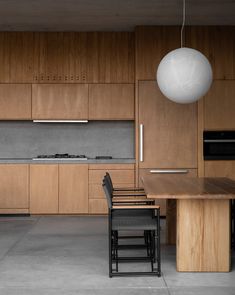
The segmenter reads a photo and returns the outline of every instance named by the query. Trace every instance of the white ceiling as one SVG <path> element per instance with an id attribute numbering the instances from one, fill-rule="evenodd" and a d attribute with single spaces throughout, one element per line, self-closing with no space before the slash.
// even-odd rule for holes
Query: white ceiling
<path id="1" fill-rule="evenodd" d="M 179 25 L 182 21 L 182 4 L 183 0 L 0 0 L 0 30 L 3 31 L 98 31 L 133 31 L 135 26 L 142 25 Z M 187 9 L 186 16 L 186 24 L 191 25 L 235 25 L 235 0 L 186 0 L 186 5 Z"/>

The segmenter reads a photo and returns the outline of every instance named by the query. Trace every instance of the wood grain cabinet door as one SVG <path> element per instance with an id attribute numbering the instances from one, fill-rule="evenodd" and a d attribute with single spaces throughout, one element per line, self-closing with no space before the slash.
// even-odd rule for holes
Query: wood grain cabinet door
<path id="1" fill-rule="evenodd" d="M 29 84 L 0 84 L 0 120 L 30 120 L 32 116 L 31 115 L 31 85 Z"/>
<path id="2" fill-rule="evenodd" d="M 1 178 L 0 184 L 0 211 L 4 213 L 4 210 L 1 209 L 25 209 L 29 208 L 29 168 L 27 164 L 0 164 L 0 180 Z M 8 213 L 12 213 L 14 211 L 9 210 Z"/>
<path id="3" fill-rule="evenodd" d="M 32 87 L 32 115 L 33 119 L 63 119 L 67 120 L 72 119 L 88 119 L 88 84 L 34 84 Z"/>
<path id="4" fill-rule="evenodd" d="M 172 102 L 162 95 L 157 85 L 156 81 L 139 81 L 139 124 L 143 124 L 143 161 L 139 161 L 139 168 L 197 168 L 197 105 L 196 103 L 184 105 Z"/>
<path id="5" fill-rule="evenodd" d="M 81 213 L 85 214 L 88 213 L 88 164 L 60 164 L 59 167 L 59 213 L 70 214 L 77 213 Z"/>
<path id="6" fill-rule="evenodd" d="M 58 213 L 58 165 L 54 164 L 50 165 L 51 164 L 37 164 L 33 165 L 30 165 L 30 213 L 35 214 L 54 214 Z"/>
<path id="7" fill-rule="evenodd" d="M 213 82 L 212 86 L 204 98 L 204 126 L 205 130 L 218 130 L 235 129 L 235 101 L 234 97 L 235 89 L 235 80 L 224 81 L 226 80 L 218 80 Z"/>
<path id="8" fill-rule="evenodd" d="M 134 120 L 134 84 L 89 84 L 89 119 L 92 120 Z"/>

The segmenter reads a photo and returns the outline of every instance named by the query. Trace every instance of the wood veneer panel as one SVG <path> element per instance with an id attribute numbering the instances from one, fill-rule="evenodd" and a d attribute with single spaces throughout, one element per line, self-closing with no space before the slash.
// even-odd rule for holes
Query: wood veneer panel
<path id="1" fill-rule="evenodd" d="M 20 209 L 20 210 L 29 208 L 29 168 L 27 164 L 0 164 L 0 209 L 4 209 L 5 212 L 8 208 L 10 213 L 14 213 L 12 209 Z"/>
<path id="2" fill-rule="evenodd" d="M 213 75 L 214 79 L 235 79 L 235 58 L 234 54 L 235 50 L 235 26 L 194 26 L 192 27 L 186 27 L 186 45 L 193 48 L 198 50 L 207 56 L 212 66 L 213 70 Z"/>
<path id="3" fill-rule="evenodd" d="M 107 202 L 106 200 L 98 199 L 89 199 L 89 213 L 92 214 L 107 214 L 108 212 Z"/>
<path id="4" fill-rule="evenodd" d="M 174 103 L 164 97 L 161 93 L 155 81 L 139 81 L 139 124 L 144 124 L 144 145 L 144 158 L 143 162 L 139 162 L 139 168 L 197 168 L 197 105 L 196 103 L 185 105 Z"/>
<path id="5" fill-rule="evenodd" d="M 112 179 L 113 183 L 126 184 L 134 183 L 134 170 L 108 170 Z M 103 178 L 107 170 L 89 170 L 89 183 L 98 184 L 102 185 Z"/>
<path id="6" fill-rule="evenodd" d="M 134 120 L 135 115 L 134 114 L 134 84 L 89 84 L 89 119 L 94 120 Z"/>
<path id="7" fill-rule="evenodd" d="M 32 118 L 31 111 L 31 85 L 29 84 L 0 84 L 0 120 L 23 120 L 23 119 L 27 120 Z"/>
<path id="8" fill-rule="evenodd" d="M 9 32 L 9 57 L 10 75 L 9 80 L 11 83 L 15 83 L 19 82 L 24 83 L 30 83 L 34 81 L 35 72 L 37 72 L 38 68 L 38 57 L 36 49 L 38 45 L 35 40 L 35 36 L 33 32 Z"/>
<path id="9" fill-rule="evenodd" d="M 59 167 L 59 213 L 69 214 L 78 213 L 88 213 L 88 164 L 60 164 Z"/>
<path id="10" fill-rule="evenodd" d="M 32 115 L 33 119 L 88 119 L 88 85 L 86 84 L 33 84 L 32 93 Z"/>
<path id="11" fill-rule="evenodd" d="M 230 269 L 230 211 L 229 200 L 177 200 L 177 270 L 187 272 L 197 271 L 202 272 L 228 272 Z"/>
<path id="12" fill-rule="evenodd" d="M 152 80 L 156 79 L 156 75 L 157 67 L 164 56 L 170 51 L 180 47 L 180 28 L 176 26 L 156 26 L 152 27 L 148 26 L 146 27 L 137 27 L 135 32 L 136 34 L 136 80 Z"/>
<path id="13" fill-rule="evenodd" d="M 87 81 L 97 83 L 134 83 L 134 33 L 126 32 L 92 32 L 88 34 L 88 43 L 89 45 L 87 49 L 87 74 L 88 76 Z"/>
<path id="14" fill-rule="evenodd" d="M 235 161 L 228 160 L 230 161 L 205 161 L 205 176 L 208 177 L 226 177 L 230 178 L 235 179 Z"/>
<path id="15" fill-rule="evenodd" d="M 235 88 L 235 81 L 214 81 L 209 91 L 204 98 L 204 128 L 207 130 L 218 130 L 235 129 L 235 102 L 234 98 Z"/>
<path id="16" fill-rule="evenodd" d="M 39 164 L 35 165 L 30 165 L 30 214 L 54 214 L 58 213 L 58 165 L 48 165 Z"/>
<path id="17" fill-rule="evenodd" d="M 6 83 L 10 81 L 10 50 L 9 45 L 10 47 L 9 40 L 9 36 L 8 32 L 0 32 L 0 66 L 1 64 L 0 71 L 0 82 L 2 83 Z"/>

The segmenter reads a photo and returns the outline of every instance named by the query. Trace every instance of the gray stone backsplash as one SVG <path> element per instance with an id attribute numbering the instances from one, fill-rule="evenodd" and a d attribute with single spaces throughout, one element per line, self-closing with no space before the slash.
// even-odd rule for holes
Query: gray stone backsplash
<path id="1" fill-rule="evenodd" d="M 40 154 L 53 154 L 58 153 L 83 154 L 90 158 L 102 155 L 108 155 L 117 158 L 134 158 L 134 121 L 90 121 L 86 124 L 78 123 L 34 123 L 31 121 L 2 121 L 0 124 L 0 158 L 29 158 L 34 157 Z"/>

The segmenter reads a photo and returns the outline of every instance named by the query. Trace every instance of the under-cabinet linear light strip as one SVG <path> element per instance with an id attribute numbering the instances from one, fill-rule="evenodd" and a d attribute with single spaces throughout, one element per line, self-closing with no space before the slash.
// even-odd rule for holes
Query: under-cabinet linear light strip
<path id="1" fill-rule="evenodd" d="M 88 120 L 33 120 L 33 122 L 38 123 L 88 123 Z"/>

